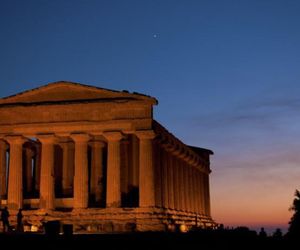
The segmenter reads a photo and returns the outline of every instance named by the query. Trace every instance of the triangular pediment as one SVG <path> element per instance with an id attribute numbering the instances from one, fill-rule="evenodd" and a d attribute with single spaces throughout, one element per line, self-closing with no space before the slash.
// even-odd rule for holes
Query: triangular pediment
<path id="1" fill-rule="evenodd" d="M 40 103 L 68 101 L 87 101 L 91 100 L 112 99 L 124 99 L 143 100 L 150 103 L 154 104 L 158 103 L 156 99 L 152 97 L 140 94 L 134 93 L 130 93 L 126 91 L 117 91 L 105 89 L 77 83 L 61 81 L 59 82 L 51 83 L 34 89 L 19 93 L 18 94 L 0 99 L 0 104 L 9 104 L 36 103 Z"/>

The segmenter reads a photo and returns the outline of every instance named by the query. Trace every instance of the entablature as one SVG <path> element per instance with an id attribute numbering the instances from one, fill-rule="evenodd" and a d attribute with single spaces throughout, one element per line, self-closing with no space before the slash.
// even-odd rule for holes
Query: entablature
<path id="1" fill-rule="evenodd" d="M 157 135 L 156 139 L 161 146 L 167 151 L 174 155 L 186 161 L 191 165 L 201 170 L 202 171 L 209 173 L 211 172 L 210 167 L 209 157 L 205 158 L 198 154 L 188 146 L 182 142 L 172 134 L 160 124 L 157 121 L 153 120 L 153 129 Z"/>

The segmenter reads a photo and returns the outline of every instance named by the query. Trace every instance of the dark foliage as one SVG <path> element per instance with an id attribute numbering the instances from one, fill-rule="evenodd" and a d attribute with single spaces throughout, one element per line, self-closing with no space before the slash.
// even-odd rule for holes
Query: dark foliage
<path id="1" fill-rule="evenodd" d="M 280 228 L 277 228 L 273 234 L 272 237 L 276 239 L 281 239 L 283 236 L 282 232 Z"/>
<path id="2" fill-rule="evenodd" d="M 87 234 L 83 235 L 73 234 L 72 228 L 64 228 L 63 234 L 58 234 L 56 221 L 47 225 L 47 229 L 44 234 L 19 233 L 15 232 L 0 234 L 0 242 L 1 246 L 9 246 L 9 249 L 52 250 L 84 249 L 87 250 L 93 249 L 136 250 L 171 249 L 172 250 L 212 250 L 216 249 L 229 250 L 262 249 L 283 250 L 295 249 L 294 245 L 296 241 L 287 239 L 283 237 L 278 238 L 272 237 L 261 238 L 255 231 L 250 230 L 246 227 L 238 227 L 234 229 L 227 229 L 221 228 L 214 230 L 206 230 L 200 229 L 185 233 L 163 233 L 155 232 L 135 233 L 113 234 Z"/>
<path id="3" fill-rule="evenodd" d="M 300 192 L 297 190 L 296 189 L 295 195 L 295 199 L 294 199 L 292 207 L 289 209 L 295 212 L 294 213 L 289 223 L 288 237 L 295 238 L 300 238 Z"/>

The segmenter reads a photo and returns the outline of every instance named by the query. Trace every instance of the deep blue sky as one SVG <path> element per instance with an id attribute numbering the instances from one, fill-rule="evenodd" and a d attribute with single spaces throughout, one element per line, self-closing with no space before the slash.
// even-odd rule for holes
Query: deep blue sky
<path id="1" fill-rule="evenodd" d="M 159 99 L 159 104 L 155 109 L 155 118 L 186 143 L 210 148 L 216 153 L 212 158 L 212 211 L 216 220 L 231 225 L 239 224 L 256 225 L 283 225 L 291 217 L 287 210 L 292 201 L 294 189 L 299 188 L 300 166 L 299 146 L 300 126 L 299 110 L 300 104 L 300 0 L 281 0 L 191 1 L 143 0 L 98 1 L 90 0 L 0 0 L 0 96 L 2 97 L 58 80 L 74 81 L 111 89 L 135 91 L 151 95 Z M 271 208 L 274 216 L 268 215 Z"/>

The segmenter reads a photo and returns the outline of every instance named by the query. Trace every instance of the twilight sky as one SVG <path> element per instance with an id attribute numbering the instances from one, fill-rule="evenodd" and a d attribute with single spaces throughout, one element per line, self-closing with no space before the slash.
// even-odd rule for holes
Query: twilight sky
<path id="1" fill-rule="evenodd" d="M 111 89 L 135 91 L 151 95 L 159 99 L 159 105 L 155 107 L 155 118 L 185 143 L 212 149 L 216 154 L 212 156 L 211 193 L 213 219 L 227 226 L 245 225 L 252 228 L 267 227 L 272 229 L 276 227 L 286 228 L 291 215 L 288 209 L 292 202 L 295 189 L 300 187 L 300 118 L 298 114 L 300 103 L 300 2 L 296 0 L 160 0 L 96 0 L 0 0 L 0 96 L 2 97 L 58 80 L 74 81 Z"/>

